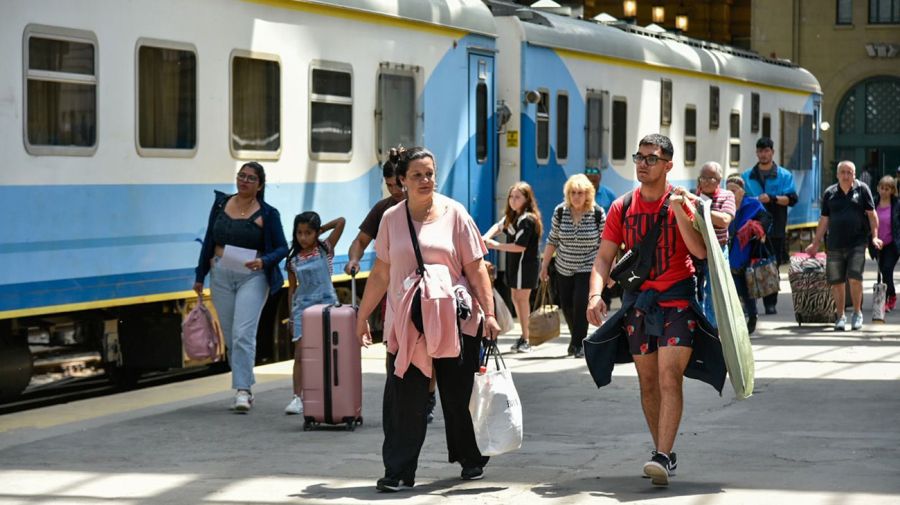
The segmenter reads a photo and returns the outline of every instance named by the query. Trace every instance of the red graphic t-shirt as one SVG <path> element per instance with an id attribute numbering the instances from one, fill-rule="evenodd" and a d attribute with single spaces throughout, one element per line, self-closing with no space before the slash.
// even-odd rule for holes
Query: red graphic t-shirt
<path id="1" fill-rule="evenodd" d="M 657 242 L 655 265 L 648 278 L 641 286 L 642 291 L 652 289 L 662 292 L 667 290 L 677 283 L 693 275 L 695 271 L 687 246 L 678 228 L 672 204 L 669 205 L 668 218 L 664 223 Z M 623 197 L 618 198 L 611 206 L 601 240 L 608 240 L 617 244 L 625 243 L 625 250 L 635 247 L 647 232 L 655 224 L 664 199 L 671 187 L 670 185 L 666 193 L 658 200 L 651 202 L 642 201 L 638 188 L 633 191 L 631 204 L 625 217 L 623 230 L 621 214 L 623 205 Z M 661 307 L 687 307 L 687 301 L 660 302 Z"/>

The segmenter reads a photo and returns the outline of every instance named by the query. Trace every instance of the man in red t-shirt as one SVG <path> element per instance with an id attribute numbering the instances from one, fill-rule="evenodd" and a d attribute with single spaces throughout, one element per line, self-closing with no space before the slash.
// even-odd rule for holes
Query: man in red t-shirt
<path id="1" fill-rule="evenodd" d="M 685 196 L 685 188 L 673 188 L 666 178 L 672 167 L 674 150 L 670 138 L 654 133 L 641 139 L 637 153 L 633 155 L 638 181 L 642 184 L 632 193 L 631 202 L 623 219 L 624 197 L 618 198 L 611 206 L 591 275 L 587 316 L 592 325 L 600 326 L 606 318 L 608 309 L 601 295 L 609 280 L 610 269 L 621 243 L 630 251 L 656 223 L 667 196 L 669 208 L 661 228 L 655 251 L 654 267 L 638 291 L 654 290 L 662 294 L 695 274 L 691 255 L 701 259 L 707 257 L 702 235 L 693 229 L 693 206 Z M 692 293 L 682 299 L 662 296 L 658 303 L 664 323 L 654 328 L 649 324 L 645 325 L 644 311 L 631 307 L 624 316 L 624 328 L 639 378 L 643 411 L 655 445 L 651 460 L 644 465 L 643 472 L 657 485 L 667 485 L 669 476 L 675 468 L 675 455 L 672 450 L 682 414 L 683 400 L 682 388 L 683 374 L 691 357 L 694 331 L 701 316 L 695 312 L 690 303 Z M 650 330 L 661 334 L 649 335 Z"/>

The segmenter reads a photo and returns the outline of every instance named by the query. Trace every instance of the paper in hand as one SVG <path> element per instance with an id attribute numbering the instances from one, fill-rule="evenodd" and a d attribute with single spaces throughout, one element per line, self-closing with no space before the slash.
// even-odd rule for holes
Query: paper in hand
<path id="1" fill-rule="evenodd" d="M 248 273 L 252 271 L 244 265 L 257 258 L 257 251 L 254 249 L 250 249 L 229 245 L 225 245 L 222 257 L 218 261 L 217 266 L 226 269 L 241 273 Z"/>

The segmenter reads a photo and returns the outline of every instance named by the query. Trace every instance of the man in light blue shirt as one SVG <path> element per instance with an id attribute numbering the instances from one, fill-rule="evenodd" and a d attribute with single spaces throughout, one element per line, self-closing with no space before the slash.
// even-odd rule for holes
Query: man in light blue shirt
<path id="1" fill-rule="evenodd" d="M 587 177 L 595 188 L 595 201 L 607 214 L 612 203 L 617 197 L 614 192 L 607 187 L 601 185 L 601 181 L 602 177 L 600 169 L 595 167 L 587 167 L 584 172 Z"/>

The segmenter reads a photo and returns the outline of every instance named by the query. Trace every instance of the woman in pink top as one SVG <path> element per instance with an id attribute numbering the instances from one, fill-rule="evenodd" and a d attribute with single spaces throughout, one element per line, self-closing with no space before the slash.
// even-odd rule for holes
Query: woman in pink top
<path id="1" fill-rule="evenodd" d="M 488 274 L 482 259 L 487 251 L 475 223 L 461 204 L 435 192 L 436 166 L 433 154 L 424 148 L 416 147 L 404 152 L 395 173 L 407 196 L 407 203 L 395 206 L 386 211 L 382 219 L 376 244 L 376 263 L 369 277 L 358 315 L 357 330 L 361 345 L 368 346 L 371 342 L 367 318 L 387 292 L 384 336 L 388 354 L 388 368 L 383 401 L 383 419 L 385 438 L 382 450 L 385 474 L 377 483 L 376 489 L 387 492 L 413 486 L 419 453 L 424 442 L 429 380 L 434 372 L 437 378 L 446 428 L 449 462 L 459 462 L 462 467 L 461 477 L 466 480 L 480 479 L 488 459 L 478 451 L 468 407 L 475 373 L 479 366 L 481 336 L 495 340 L 500 328 L 494 316 L 493 301 Z M 473 316 L 461 324 L 462 352 L 454 357 L 432 358 L 427 349 L 447 350 L 459 340 L 455 316 L 439 320 L 424 321 L 426 333 L 434 327 L 446 328 L 437 343 L 425 339 L 412 328 L 408 305 L 402 302 L 410 286 L 406 279 L 418 269 L 407 219 L 408 207 L 425 265 L 447 266 L 452 284 L 468 285 L 473 299 Z"/>
<path id="2" fill-rule="evenodd" d="M 878 182 L 877 193 L 875 198 L 876 212 L 878 216 L 878 231 L 877 235 L 883 242 L 882 248 L 878 255 L 878 262 L 883 281 L 887 286 L 887 295 L 885 309 L 888 313 L 895 308 L 897 299 L 893 277 L 895 267 L 900 257 L 900 248 L 898 248 L 898 240 L 900 240 L 900 202 L 898 198 L 897 185 L 893 177 L 885 176 Z"/>

